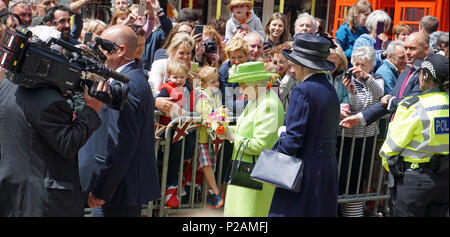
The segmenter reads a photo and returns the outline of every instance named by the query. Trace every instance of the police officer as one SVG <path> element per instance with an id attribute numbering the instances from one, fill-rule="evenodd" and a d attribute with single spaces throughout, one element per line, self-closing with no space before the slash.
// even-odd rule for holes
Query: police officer
<path id="1" fill-rule="evenodd" d="M 448 167 L 449 141 L 449 97 L 448 93 L 449 71 L 449 60 L 444 56 L 433 54 L 422 60 L 416 60 L 413 64 L 421 70 L 419 80 L 422 93 L 416 96 L 404 98 L 397 109 L 394 120 L 390 123 L 387 137 L 380 151 L 383 166 L 389 171 L 390 180 L 393 180 L 390 212 L 391 216 L 446 216 L 449 208 L 449 171 Z"/>

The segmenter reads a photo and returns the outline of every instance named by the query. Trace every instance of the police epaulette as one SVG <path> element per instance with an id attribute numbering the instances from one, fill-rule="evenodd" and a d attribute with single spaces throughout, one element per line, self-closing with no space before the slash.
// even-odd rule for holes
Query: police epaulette
<path id="1" fill-rule="evenodd" d="M 403 100 L 402 105 L 403 106 L 407 108 L 408 108 L 412 105 L 419 101 L 419 97 L 417 96 L 413 96 L 413 97 L 406 99 Z"/>

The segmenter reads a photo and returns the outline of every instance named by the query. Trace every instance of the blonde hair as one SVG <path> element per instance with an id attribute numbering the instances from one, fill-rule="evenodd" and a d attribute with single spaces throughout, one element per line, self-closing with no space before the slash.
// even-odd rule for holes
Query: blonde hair
<path id="1" fill-rule="evenodd" d="M 167 75 L 176 75 L 183 76 L 187 77 L 189 70 L 189 69 L 185 62 L 182 61 L 177 59 L 168 59 L 167 64 L 166 71 L 167 69 Z"/>
<path id="2" fill-rule="evenodd" d="M 167 53 L 169 56 L 173 54 L 178 47 L 182 45 L 184 47 L 188 49 L 188 51 L 192 51 L 193 48 L 194 50 L 195 44 L 195 43 L 192 37 L 190 37 L 187 33 L 183 32 L 178 32 L 180 33 L 175 34 L 167 48 Z"/>
<path id="3" fill-rule="evenodd" d="M 217 68 L 210 66 L 202 66 L 204 67 L 200 67 L 197 73 L 198 80 L 199 79 L 200 79 L 202 83 L 206 83 L 208 81 L 213 79 L 217 79 L 219 77 Z"/>
<path id="4" fill-rule="evenodd" d="M 0 22 L 0 37 L 1 37 L 0 39 L 3 40 L 3 38 L 7 30 L 7 29 L 6 25 Z"/>
<path id="5" fill-rule="evenodd" d="M 88 19 L 84 21 L 83 26 L 83 32 L 80 36 L 80 40 L 81 42 L 84 41 L 84 34 L 87 32 L 91 32 L 98 36 L 101 35 L 102 31 L 104 31 L 107 27 L 107 26 L 103 21 L 96 19 Z M 94 40 L 94 36 L 93 39 L 91 40 Z M 102 28 L 103 26 L 103 30 Z"/>
<path id="6" fill-rule="evenodd" d="M 404 23 L 400 23 L 396 25 L 395 25 L 393 29 L 393 33 L 394 37 L 398 35 L 404 31 L 408 31 L 410 33 L 412 32 L 410 26 Z"/>
<path id="7" fill-rule="evenodd" d="M 162 44 L 161 48 L 168 49 L 166 48 L 170 45 L 170 41 L 171 43 L 173 37 L 178 33 L 187 33 L 185 32 L 179 32 L 179 29 L 184 25 L 191 27 L 192 30 L 194 28 L 192 24 L 188 22 L 180 22 L 182 23 L 177 23 L 172 29 L 169 33 L 165 40 L 163 46 Z"/>
<path id="8" fill-rule="evenodd" d="M 353 32 L 355 32 L 357 28 L 356 23 L 356 19 L 355 14 L 360 14 L 367 11 L 368 10 L 373 11 L 373 8 L 371 4 L 366 0 L 360 0 L 354 4 L 350 9 L 347 15 L 346 20 L 347 25 L 348 23 L 349 29 Z"/>
<path id="9" fill-rule="evenodd" d="M 224 53 L 229 57 L 229 53 L 238 50 L 242 50 L 246 53 L 244 54 L 248 54 L 248 46 L 245 40 L 241 38 L 235 37 L 234 37 L 227 43 L 224 49 Z"/>
<path id="10" fill-rule="evenodd" d="M 128 17 L 128 15 L 132 12 L 128 9 L 124 10 L 117 10 L 113 15 L 110 21 L 110 24 L 108 25 L 112 26 L 117 24 L 117 20 L 120 16 L 124 16 Z"/>
<path id="11" fill-rule="evenodd" d="M 338 68 L 336 68 L 336 71 L 341 72 L 339 71 L 344 71 L 348 66 L 348 61 L 346 57 L 345 53 L 342 48 L 341 48 L 338 44 L 336 48 L 330 48 L 330 54 L 335 54 L 338 56 L 340 63 Z"/>

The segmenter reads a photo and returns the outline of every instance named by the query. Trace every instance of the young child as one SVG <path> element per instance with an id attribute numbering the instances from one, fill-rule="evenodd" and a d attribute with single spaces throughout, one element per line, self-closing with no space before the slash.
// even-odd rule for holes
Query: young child
<path id="1" fill-rule="evenodd" d="M 227 22 L 226 26 L 225 39 L 231 39 L 233 35 L 238 28 L 242 28 L 246 29 L 250 31 L 257 31 L 264 39 L 265 37 L 264 29 L 263 27 L 260 18 L 252 11 L 253 5 L 252 1 L 248 0 L 232 0 L 230 4 L 227 6 L 227 10 L 232 13 L 231 18 Z"/>
<path id="2" fill-rule="evenodd" d="M 201 114 L 202 123 L 206 120 L 208 115 L 215 109 L 219 108 L 222 106 L 219 88 L 219 77 L 217 68 L 209 66 L 204 66 L 199 69 L 197 76 L 200 80 L 200 88 L 197 88 L 196 93 L 196 98 L 195 111 Z M 211 196 L 209 201 L 213 208 L 219 208 L 223 206 L 223 199 L 222 194 L 217 186 L 214 174 L 215 162 L 214 157 L 210 157 L 208 146 L 209 135 L 206 127 L 200 127 L 199 133 L 198 146 L 198 151 L 199 167 L 202 171 L 210 188 L 211 188 L 213 193 Z"/>
<path id="3" fill-rule="evenodd" d="M 180 107 L 185 108 L 185 103 L 189 96 L 189 92 L 185 86 L 189 70 L 185 63 L 179 60 L 175 59 L 170 59 L 167 64 L 167 78 L 166 82 L 162 84 L 160 88 L 160 93 L 155 97 L 171 97 L 173 102 L 176 102 Z M 171 121 L 170 114 L 165 115 L 160 117 L 160 123 L 166 125 Z M 174 110 L 170 112 L 174 115 L 173 112 L 177 114 L 181 115 L 183 111 L 176 111 Z"/>
<path id="4" fill-rule="evenodd" d="M 185 110 L 190 111 L 189 106 L 187 104 L 191 95 L 187 87 L 186 79 L 187 79 L 189 70 L 186 64 L 182 61 L 174 59 L 169 59 L 167 66 L 167 75 L 166 82 L 161 85 L 160 92 L 156 97 L 171 97 L 173 102 L 177 102 L 172 106 L 172 110 L 170 113 L 160 117 L 159 123 L 166 125 L 170 123 L 172 118 L 174 118 L 183 114 Z M 170 145 L 169 158 L 167 173 L 167 181 L 165 201 L 165 205 L 172 208 L 180 206 L 180 202 L 177 196 L 179 174 L 180 160 L 182 156 L 181 152 L 182 140 L 181 140 Z M 185 138 L 185 150 L 184 159 L 189 159 L 195 146 L 195 133 L 189 133 Z M 172 130 L 172 134 L 169 135 L 173 137 L 174 130 Z"/>

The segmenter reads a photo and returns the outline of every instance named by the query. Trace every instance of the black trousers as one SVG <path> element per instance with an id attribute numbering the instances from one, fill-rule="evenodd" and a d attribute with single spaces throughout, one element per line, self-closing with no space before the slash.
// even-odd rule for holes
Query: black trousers
<path id="1" fill-rule="evenodd" d="M 403 177 L 396 179 L 394 187 L 392 189 L 390 216 L 411 217 L 445 217 L 448 215 L 449 205 L 449 174 L 434 174 L 422 173 L 418 171 L 406 170 Z"/>

